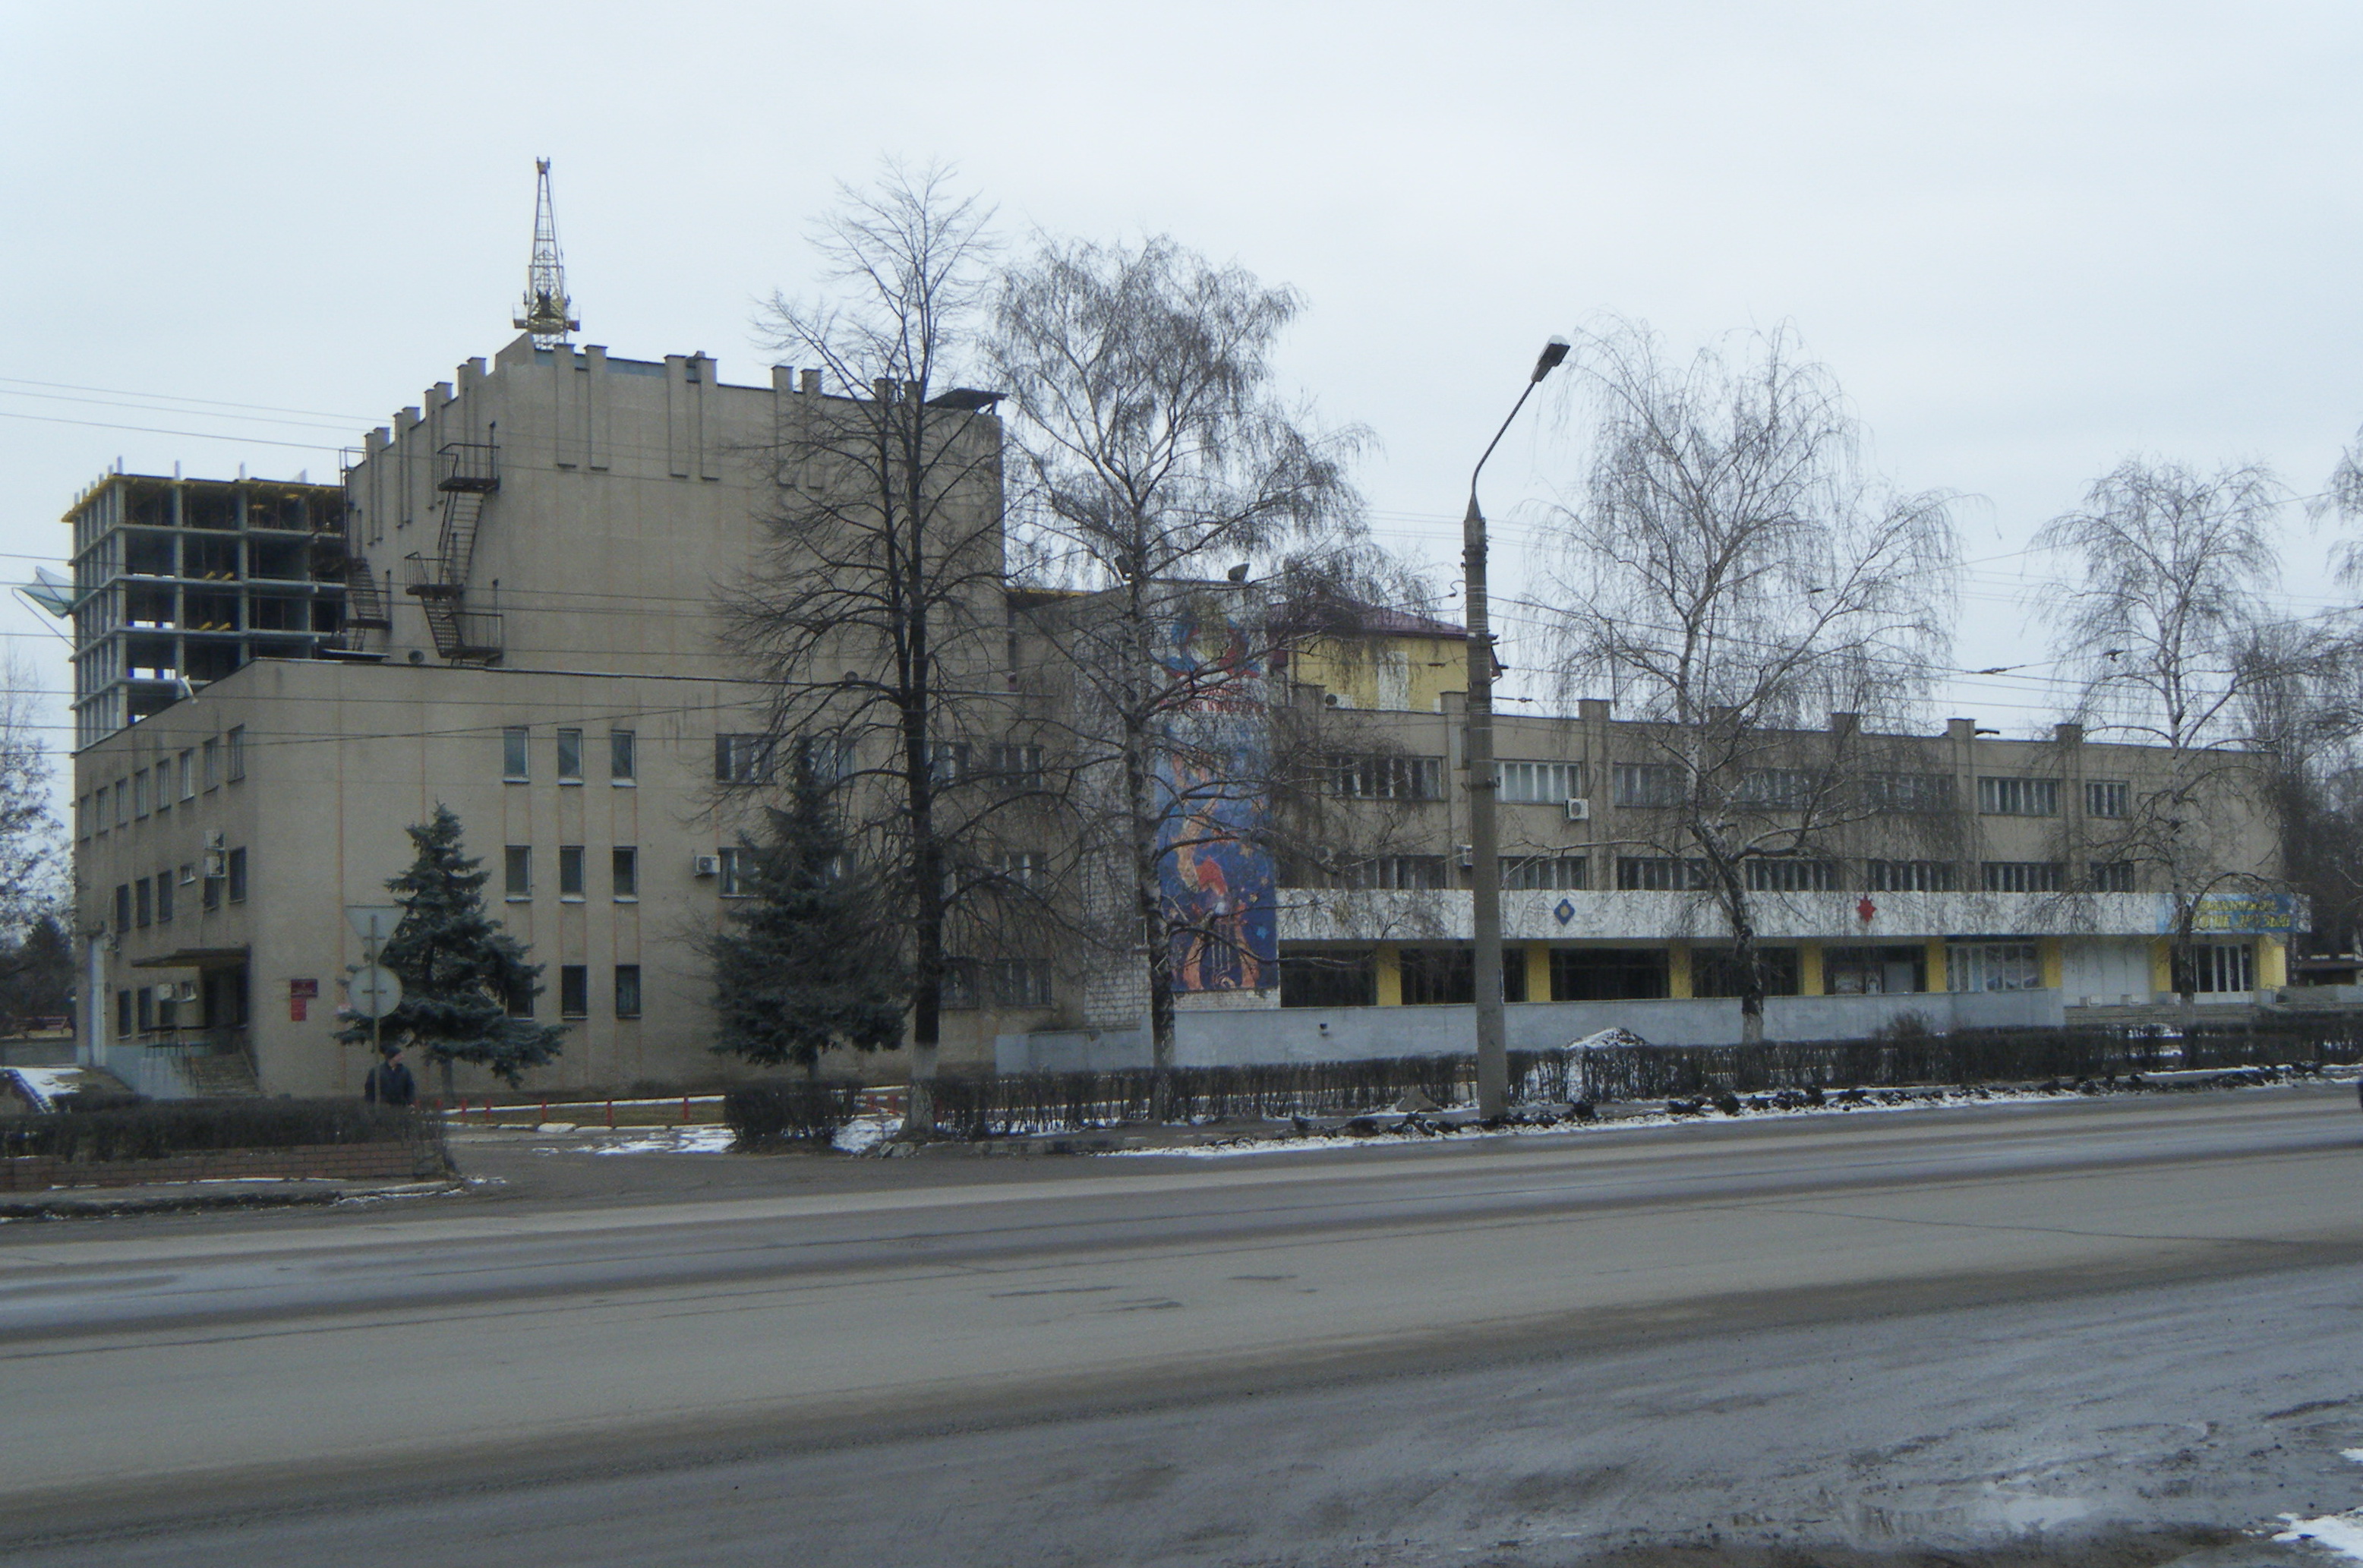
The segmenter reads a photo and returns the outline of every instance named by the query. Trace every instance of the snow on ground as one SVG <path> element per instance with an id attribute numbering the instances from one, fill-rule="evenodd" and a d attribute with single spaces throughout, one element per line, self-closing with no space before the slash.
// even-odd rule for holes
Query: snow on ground
<path id="1" fill-rule="evenodd" d="M 891 1136 L 899 1126 L 901 1118 L 894 1115 L 872 1114 L 859 1117 L 844 1125 L 835 1135 L 832 1146 L 838 1151 L 849 1154 L 863 1154 Z"/>
<path id="2" fill-rule="evenodd" d="M 2341 1457 L 2358 1463 L 2363 1463 L 2363 1448 L 2341 1450 Z"/>
<path id="3" fill-rule="evenodd" d="M 2 1070 L 20 1085 L 38 1110 L 52 1110 L 57 1097 L 100 1086 L 85 1068 L 79 1065 L 58 1066 L 14 1066 Z"/>
<path id="4" fill-rule="evenodd" d="M 2273 1540 L 2278 1542 L 2311 1541 L 2351 1559 L 2363 1561 L 2363 1510 L 2352 1510 L 2309 1519 L 2301 1519 L 2292 1515 L 2280 1516 L 2289 1527 L 2274 1535 Z"/>
<path id="5" fill-rule="evenodd" d="M 735 1137 L 727 1126 L 711 1125 L 686 1126 L 629 1129 L 619 1135 L 577 1145 L 567 1151 L 598 1154 L 692 1153 L 719 1153 L 728 1151 Z"/>

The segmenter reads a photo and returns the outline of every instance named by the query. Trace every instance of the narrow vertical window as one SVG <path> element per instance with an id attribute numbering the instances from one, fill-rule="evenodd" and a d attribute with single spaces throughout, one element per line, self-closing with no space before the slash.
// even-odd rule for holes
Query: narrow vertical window
<path id="1" fill-rule="evenodd" d="M 588 970 L 586 965 L 561 965 L 560 973 L 560 1017 L 570 1018 L 582 1018 L 588 1014 Z"/>
<path id="2" fill-rule="evenodd" d="M 504 747 L 503 777 L 505 782 L 527 782 L 529 778 L 529 731 L 527 727 L 505 727 L 503 732 Z"/>
<path id="3" fill-rule="evenodd" d="M 248 851 L 241 847 L 229 850 L 227 856 L 227 889 L 229 902 L 243 903 L 248 896 Z"/>
<path id="4" fill-rule="evenodd" d="M 203 788 L 208 792 L 219 786 L 219 743 L 217 739 L 207 739 L 201 745 Z"/>
<path id="5" fill-rule="evenodd" d="M 611 782 L 621 784 L 636 782 L 636 733 L 628 729 L 613 729 L 609 737 L 610 770 Z"/>
<path id="6" fill-rule="evenodd" d="M 144 818 L 150 815 L 149 789 L 150 785 L 150 775 L 147 770 L 142 769 L 134 773 L 132 783 L 132 814 L 135 819 Z"/>
<path id="7" fill-rule="evenodd" d="M 129 884 L 117 885 L 115 895 L 115 929 L 118 936 L 131 929 L 132 912 L 132 895 Z"/>
<path id="8" fill-rule="evenodd" d="M 510 845 L 505 847 L 505 896 L 511 901 L 522 901 L 531 897 L 531 867 L 532 853 L 530 845 Z"/>
<path id="9" fill-rule="evenodd" d="M 620 1018 L 638 1018 L 641 1015 L 641 970 L 638 964 L 617 964 L 615 970 L 615 999 L 616 1016 Z"/>
<path id="10" fill-rule="evenodd" d="M 156 922 L 161 925 L 172 923 L 174 914 L 174 884 L 172 871 L 168 868 L 155 877 Z"/>
<path id="11" fill-rule="evenodd" d="M 190 750 L 184 750 L 179 753 L 178 763 L 179 797 L 183 801 L 194 800 L 197 792 L 195 781 L 194 752 Z"/>
<path id="12" fill-rule="evenodd" d="M 247 775 L 246 762 L 246 730 L 244 726 L 231 727 L 227 735 L 227 777 L 231 782 L 242 781 Z"/>
<path id="13" fill-rule="evenodd" d="M 613 897 L 617 901 L 632 901 L 638 898 L 637 877 L 637 847 L 618 846 L 611 851 L 611 863 L 613 884 Z"/>
<path id="14" fill-rule="evenodd" d="M 561 845 L 558 851 L 559 893 L 561 899 L 580 901 L 584 897 L 585 875 L 585 853 L 583 845 Z"/>
<path id="15" fill-rule="evenodd" d="M 151 884 L 150 879 L 142 877 L 134 884 L 137 928 L 146 929 L 151 922 Z"/>
<path id="16" fill-rule="evenodd" d="M 561 728 L 557 731 L 557 779 L 561 784 L 581 784 L 582 776 L 582 749 L 583 732 L 578 728 Z"/>

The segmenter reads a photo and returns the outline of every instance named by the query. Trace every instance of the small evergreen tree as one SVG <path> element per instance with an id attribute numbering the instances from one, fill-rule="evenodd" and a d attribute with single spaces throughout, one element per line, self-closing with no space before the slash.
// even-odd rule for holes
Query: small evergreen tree
<path id="1" fill-rule="evenodd" d="M 527 949 L 484 912 L 482 891 L 488 875 L 462 853 L 460 820 L 439 802 L 433 821 L 407 828 L 418 854 L 412 866 L 385 884 L 405 911 L 378 961 L 403 983 L 404 1001 L 381 1020 L 382 1039 L 416 1046 L 444 1069 L 447 1092 L 451 1062 L 483 1065 L 516 1088 L 524 1071 L 552 1060 L 561 1051 L 563 1029 L 509 1016 L 511 1002 L 539 995 L 541 966 L 527 962 Z M 363 1018 L 338 1034 L 348 1043 L 371 1040 L 371 1024 Z"/>
<path id="2" fill-rule="evenodd" d="M 854 870 L 834 808 L 830 786 L 799 758 L 788 809 L 770 808 L 766 841 L 742 850 L 749 863 L 739 884 L 747 896 L 729 910 L 728 927 L 710 941 L 720 1034 L 715 1049 L 766 1066 L 793 1062 L 815 1073 L 822 1051 L 839 1045 L 868 1052 L 901 1044 L 907 984 L 871 884 Z"/>

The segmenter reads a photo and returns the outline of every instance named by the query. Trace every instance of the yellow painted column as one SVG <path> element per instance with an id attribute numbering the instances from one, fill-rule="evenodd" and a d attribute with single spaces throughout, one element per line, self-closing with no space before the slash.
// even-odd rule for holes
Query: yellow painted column
<path id="1" fill-rule="evenodd" d="M 1926 989 L 1933 994 L 1949 991 L 1949 977 L 1947 964 L 1947 944 L 1943 937 L 1931 937 L 1926 941 L 1925 950 Z"/>
<path id="2" fill-rule="evenodd" d="M 2269 935 L 2258 938 L 2255 962 L 2257 984 L 2261 989 L 2276 989 L 2288 984 L 2287 946 L 2281 941 Z"/>
<path id="3" fill-rule="evenodd" d="M 1825 995 L 1823 957 L 1823 944 L 1817 941 L 1806 941 L 1800 944 L 1800 995 L 1809 996 Z"/>
<path id="4" fill-rule="evenodd" d="M 2062 990 L 2064 984 L 2063 942 L 2058 938 L 2043 938 L 2038 940 L 2038 959 L 2041 984 L 2045 989 Z"/>
<path id="5" fill-rule="evenodd" d="M 1378 947 L 1376 967 L 1376 1000 L 1380 1006 L 1395 1006 L 1403 1005 L 1399 948 L 1392 943 Z"/>
<path id="6" fill-rule="evenodd" d="M 2172 992 L 2174 988 L 2172 969 L 2172 945 L 2170 938 L 2161 936 L 2153 940 L 2151 957 L 2151 980 L 2150 988 L 2154 994 L 2164 994 Z"/>
<path id="7" fill-rule="evenodd" d="M 1673 999 L 1690 999 L 1694 995 L 1691 949 L 1687 943 L 1669 943 L 1669 995 Z"/>
<path id="8" fill-rule="evenodd" d="M 1552 999 L 1549 951 L 1544 944 L 1535 943 L 1526 946 L 1526 997 L 1529 1002 L 1546 1002 Z"/>

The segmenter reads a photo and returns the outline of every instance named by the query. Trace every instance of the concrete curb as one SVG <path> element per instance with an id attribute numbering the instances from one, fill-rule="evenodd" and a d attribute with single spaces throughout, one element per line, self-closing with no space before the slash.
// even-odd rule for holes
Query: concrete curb
<path id="1" fill-rule="evenodd" d="M 461 1190 L 465 1184 L 457 1180 L 332 1186 L 287 1184 L 275 1190 L 170 1193 L 136 1191 L 100 1196 L 87 1190 L 37 1197 L 0 1201 L 0 1219 L 50 1220 L 302 1207 L 327 1207 L 349 1199 L 423 1196 Z"/>

